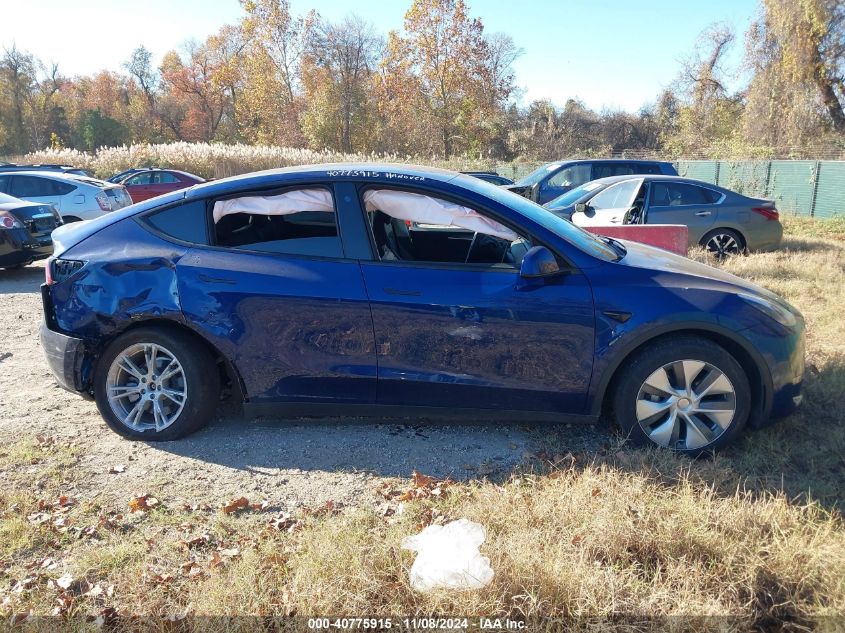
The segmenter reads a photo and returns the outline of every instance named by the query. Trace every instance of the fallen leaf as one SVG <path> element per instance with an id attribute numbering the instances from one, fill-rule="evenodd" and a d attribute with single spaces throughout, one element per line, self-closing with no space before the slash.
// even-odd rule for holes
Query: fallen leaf
<path id="1" fill-rule="evenodd" d="M 226 514 L 229 514 L 248 507 L 250 503 L 246 497 L 241 497 L 231 501 L 227 504 L 222 507 L 222 511 Z"/>
<path id="2" fill-rule="evenodd" d="M 209 543 L 210 539 L 210 535 L 206 533 L 201 534 L 201 535 L 188 539 L 180 541 L 180 545 L 186 549 L 191 549 L 202 546 Z"/>
<path id="3" fill-rule="evenodd" d="M 591 492 L 591 496 L 594 497 L 600 496 L 603 494 L 602 493 L 601 489 L 597 488 L 593 488 Z"/>
<path id="4" fill-rule="evenodd" d="M 117 474 L 125 472 L 126 468 L 127 467 L 123 464 L 118 464 L 111 467 L 108 472 L 110 474 Z"/>
<path id="5" fill-rule="evenodd" d="M 73 576 L 66 572 L 65 574 L 55 581 L 56 585 L 62 589 L 66 590 L 73 584 L 74 580 Z"/>
<path id="6" fill-rule="evenodd" d="M 575 546 L 579 545 L 583 540 L 583 536 L 580 535 L 576 535 L 572 538 L 571 543 L 574 547 Z"/>
<path id="7" fill-rule="evenodd" d="M 285 513 L 269 521 L 269 526 L 275 530 L 282 531 L 292 532 L 298 529 L 301 524 L 299 520 L 295 519 L 288 513 Z"/>
<path id="8" fill-rule="evenodd" d="M 141 495 L 130 500 L 128 504 L 131 512 L 146 511 L 150 510 L 160 503 L 158 499 L 147 494 Z"/>
<path id="9" fill-rule="evenodd" d="M 224 557 L 234 558 L 240 556 L 241 552 L 239 548 L 229 548 L 227 549 L 223 549 L 219 550 L 220 555 Z"/>
<path id="10" fill-rule="evenodd" d="M 250 504 L 250 508 L 255 511 L 262 511 L 266 509 L 270 504 L 268 500 L 264 500 L 263 502 Z"/>
<path id="11" fill-rule="evenodd" d="M 418 488 L 422 488 L 434 483 L 436 480 L 432 477 L 422 474 L 416 471 L 412 471 L 412 478 L 414 486 Z"/>

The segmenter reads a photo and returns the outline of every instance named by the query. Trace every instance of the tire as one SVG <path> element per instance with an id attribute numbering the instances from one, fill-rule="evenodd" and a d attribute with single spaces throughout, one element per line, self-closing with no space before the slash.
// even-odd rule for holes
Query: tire
<path id="1" fill-rule="evenodd" d="M 712 230 L 703 236 L 699 243 L 703 247 L 717 258 L 722 259 L 731 256 L 744 254 L 746 251 L 746 243 L 742 235 L 736 231 L 726 228 L 721 228 Z"/>
<path id="2" fill-rule="evenodd" d="M 624 434 L 635 444 L 656 446 L 691 455 L 722 448 L 735 439 L 747 422 L 751 407 L 749 382 L 745 372 L 735 358 L 723 348 L 707 339 L 693 336 L 673 336 L 658 340 L 629 359 L 615 382 L 615 391 L 611 394 L 613 414 Z"/>
<path id="3" fill-rule="evenodd" d="M 94 394 L 98 410 L 110 428 L 122 436 L 134 440 L 162 441 L 173 440 L 189 435 L 207 424 L 214 412 L 219 399 L 220 381 L 216 363 L 207 349 L 195 339 L 164 328 L 139 328 L 121 336 L 107 346 L 100 358 L 94 377 Z M 149 371 L 149 362 L 152 358 L 155 371 Z M 110 399 L 108 393 L 116 394 Z"/>

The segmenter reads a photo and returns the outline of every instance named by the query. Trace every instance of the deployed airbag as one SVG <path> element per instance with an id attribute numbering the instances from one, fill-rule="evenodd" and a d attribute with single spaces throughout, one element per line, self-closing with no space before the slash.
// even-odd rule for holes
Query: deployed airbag
<path id="1" fill-rule="evenodd" d="M 368 211 L 380 211 L 393 218 L 426 224 L 458 227 L 512 241 L 516 240 L 519 236 L 507 227 L 478 213 L 472 209 L 424 195 L 394 190 L 367 190 L 364 195 L 365 206 Z"/>
<path id="2" fill-rule="evenodd" d="M 299 189 L 276 195 L 268 196 L 249 196 L 217 201 L 214 205 L 213 212 L 213 217 L 215 224 L 223 217 L 230 214 L 243 213 L 261 215 L 288 215 L 301 212 L 316 211 L 335 212 L 332 194 L 327 189 Z"/>

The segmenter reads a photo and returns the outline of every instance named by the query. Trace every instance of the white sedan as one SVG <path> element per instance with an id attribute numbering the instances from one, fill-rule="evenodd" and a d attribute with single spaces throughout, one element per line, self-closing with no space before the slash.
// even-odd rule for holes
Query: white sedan
<path id="1" fill-rule="evenodd" d="M 132 203 L 125 187 L 86 176 L 41 171 L 13 172 L 0 174 L 0 193 L 5 193 L 20 199 L 50 205 L 58 211 L 65 223 L 92 219 L 109 212 L 128 206 Z"/>

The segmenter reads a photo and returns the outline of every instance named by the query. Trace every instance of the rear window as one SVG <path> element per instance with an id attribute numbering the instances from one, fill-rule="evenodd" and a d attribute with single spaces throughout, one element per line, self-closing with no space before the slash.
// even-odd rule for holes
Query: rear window
<path id="1" fill-rule="evenodd" d="M 214 219 L 215 245 L 236 249 L 291 255 L 338 258 L 344 256 L 337 225 L 334 201 L 330 190 L 322 188 L 303 188 L 272 195 L 246 196 L 214 202 Z"/>
<path id="2" fill-rule="evenodd" d="M 145 221 L 153 228 L 170 237 L 187 242 L 205 245 L 209 244 L 206 206 L 206 202 L 202 200 L 185 203 L 159 211 L 145 217 Z"/>

